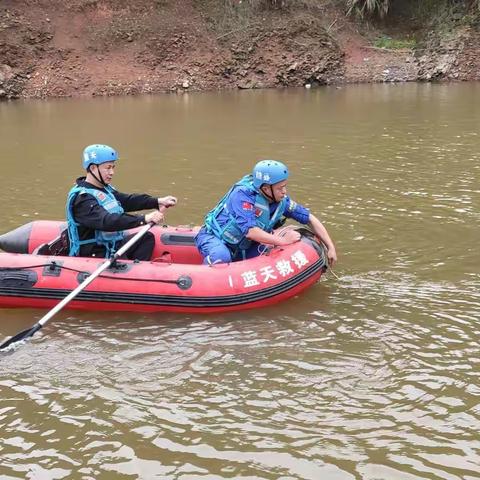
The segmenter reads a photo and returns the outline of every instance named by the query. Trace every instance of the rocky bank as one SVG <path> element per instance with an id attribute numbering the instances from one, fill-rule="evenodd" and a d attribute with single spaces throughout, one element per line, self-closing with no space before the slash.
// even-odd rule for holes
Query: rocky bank
<path id="1" fill-rule="evenodd" d="M 372 40 L 380 32 L 360 28 L 360 24 L 330 4 L 316 8 L 303 7 L 251 12 L 242 7 L 242 2 L 230 2 L 228 9 L 219 10 L 217 2 L 186 0 L 177 1 L 159 0 L 74 0 L 67 2 L 56 0 L 27 0 L 23 2 L 5 0 L 0 5 L 0 99 L 112 95 L 228 89 L 245 89 L 334 84 L 358 82 L 388 82 L 479 79 L 480 63 L 478 52 L 479 29 L 476 24 L 454 26 L 448 35 L 438 36 L 435 31 L 425 33 L 424 42 L 414 48 L 392 49 L 375 47 Z"/>

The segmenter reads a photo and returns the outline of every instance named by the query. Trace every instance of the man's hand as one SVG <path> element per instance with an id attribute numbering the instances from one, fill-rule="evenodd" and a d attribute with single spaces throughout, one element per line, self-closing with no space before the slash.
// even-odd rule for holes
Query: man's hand
<path id="1" fill-rule="evenodd" d="M 328 262 L 330 267 L 333 267 L 337 261 L 337 256 L 336 251 L 334 246 L 333 245 L 327 249 L 327 254 Z"/>
<path id="2" fill-rule="evenodd" d="M 276 235 L 279 239 L 280 237 L 281 244 L 280 242 L 277 244 L 282 245 L 288 245 L 296 242 L 300 240 L 301 236 L 301 235 L 298 231 L 291 229 L 285 229 L 285 230 L 277 233 Z"/>
<path id="3" fill-rule="evenodd" d="M 259 243 L 276 246 L 285 246 L 296 242 L 300 240 L 301 236 L 299 232 L 288 227 L 277 230 L 273 233 L 269 233 L 265 231 L 258 227 L 251 227 L 246 234 L 246 238 L 253 240 Z"/>
<path id="4" fill-rule="evenodd" d="M 177 203 L 177 198 L 173 196 L 166 196 L 164 197 L 158 198 L 158 201 L 159 207 L 163 207 L 161 206 L 168 208 L 176 205 Z"/>
<path id="5" fill-rule="evenodd" d="M 149 213 L 145 215 L 145 222 L 148 223 L 160 224 L 163 221 L 164 217 L 163 213 L 160 211 L 156 210 L 154 211 Z"/>

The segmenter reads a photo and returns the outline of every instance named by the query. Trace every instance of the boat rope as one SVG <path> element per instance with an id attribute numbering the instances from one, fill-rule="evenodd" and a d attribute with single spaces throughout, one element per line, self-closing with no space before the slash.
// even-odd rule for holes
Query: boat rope
<path id="1" fill-rule="evenodd" d="M 64 266 L 53 261 L 48 263 L 34 265 L 14 267 L 0 267 L 0 272 L 5 271 L 12 271 L 25 270 L 39 268 L 50 267 L 56 270 L 56 268 L 74 272 L 76 273 L 83 274 L 88 273 L 86 271 Z M 181 281 L 180 279 L 176 280 L 156 279 L 146 278 L 135 278 L 115 276 L 110 275 L 100 274 L 98 278 L 106 278 L 116 280 L 123 280 L 139 282 L 164 283 L 171 284 L 175 284 L 179 285 Z"/>
<path id="2" fill-rule="evenodd" d="M 335 279 L 340 280 L 340 279 L 337 274 L 333 271 L 331 267 L 330 266 L 328 271 L 333 275 Z"/>

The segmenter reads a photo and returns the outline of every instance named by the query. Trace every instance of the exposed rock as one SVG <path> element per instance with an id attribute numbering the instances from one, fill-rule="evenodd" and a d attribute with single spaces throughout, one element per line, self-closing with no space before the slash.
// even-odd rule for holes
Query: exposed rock
<path id="1" fill-rule="evenodd" d="M 419 66 L 418 79 L 427 81 L 451 78 L 459 63 L 458 59 L 462 54 L 468 41 L 472 37 L 472 32 L 469 28 L 459 27 L 447 36 L 443 36 L 439 35 L 435 32 L 431 32 L 422 45 L 421 53 L 417 60 Z"/>
<path id="2" fill-rule="evenodd" d="M 0 64 L 0 85 L 3 84 L 8 81 L 14 76 L 12 67 L 6 64 L 2 64 L 1 66 Z"/>
<path id="3" fill-rule="evenodd" d="M 443 38 L 433 31 L 415 55 L 408 49 L 396 51 L 376 48 L 358 33 L 353 20 L 343 16 L 336 6 L 308 8 L 301 1 L 286 12 L 274 9 L 264 16 L 216 32 L 217 25 L 212 22 L 208 2 L 164 0 L 152 8 L 152 0 L 139 0 L 133 2 L 106 0 L 51 0 L 47 2 L 8 2 L 9 9 L 0 4 L 0 98 L 105 95 L 113 95 L 236 88 L 245 89 L 285 86 L 311 86 L 349 82 L 394 82 L 418 80 L 463 80 L 480 78 L 479 27 L 463 28 L 458 27 Z M 333 28 L 337 18 L 342 18 L 342 28 Z"/>

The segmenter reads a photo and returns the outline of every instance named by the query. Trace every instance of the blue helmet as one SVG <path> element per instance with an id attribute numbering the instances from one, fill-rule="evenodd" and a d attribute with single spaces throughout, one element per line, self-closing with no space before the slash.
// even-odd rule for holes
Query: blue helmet
<path id="1" fill-rule="evenodd" d="M 88 170 L 91 165 L 99 165 L 108 162 L 115 161 L 118 159 L 118 155 L 116 151 L 112 148 L 106 145 L 94 144 L 96 145 L 91 145 L 85 148 L 83 152 L 83 162 L 82 162 L 84 170 Z"/>
<path id="2" fill-rule="evenodd" d="M 288 167 L 282 163 L 278 161 L 272 160 L 262 160 L 256 164 L 253 170 L 253 184 L 255 188 L 260 188 L 263 184 L 272 185 L 287 179 L 289 175 Z"/>

